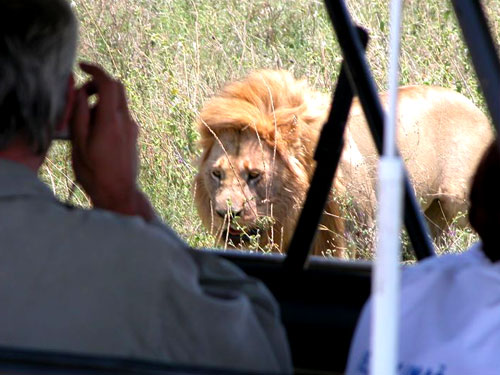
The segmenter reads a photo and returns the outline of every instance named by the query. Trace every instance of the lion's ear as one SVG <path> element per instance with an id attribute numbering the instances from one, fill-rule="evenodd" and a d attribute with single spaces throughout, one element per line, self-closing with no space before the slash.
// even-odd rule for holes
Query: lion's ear
<path id="1" fill-rule="evenodd" d="M 301 130 L 304 128 L 300 126 L 299 120 L 300 121 L 296 115 L 293 115 L 291 119 L 288 123 L 286 129 L 286 133 L 287 141 L 295 142 L 293 141 L 295 140 L 299 140 L 302 138 L 301 134 Z"/>
<path id="2" fill-rule="evenodd" d="M 278 125 L 278 143 L 281 143 L 285 145 L 288 152 L 293 156 L 297 156 L 297 152 L 301 152 L 302 146 L 301 128 L 299 124 L 299 120 L 295 114 L 285 116 L 281 116 L 276 121 Z"/>
<path id="3" fill-rule="evenodd" d="M 198 165 L 200 165 L 205 162 L 208 158 L 208 156 L 209 156 L 213 146 L 213 140 L 206 140 L 202 146 L 202 150 L 203 150 L 201 154 L 198 158 Z"/>
<path id="4" fill-rule="evenodd" d="M 284 116 L 279 116 L 282 118 L 277 118 L 276 121 L 278 125 L 279 131 L 283 139 L 286 141 L 291 138 L 297 138 L 299 128 L 298 124 L 299 120 L 295 114 L 287 114 Z"/>

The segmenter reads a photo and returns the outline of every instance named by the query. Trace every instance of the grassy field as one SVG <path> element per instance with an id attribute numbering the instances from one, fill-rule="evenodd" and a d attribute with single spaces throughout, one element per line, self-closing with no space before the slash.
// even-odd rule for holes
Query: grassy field
<path id="1" fill-rule="evenodd" d="M 214 246 L 214 240 L 202 227 L 193 204 L 191 185 L 196 170 L 197 136 L 194 121 L 202 104 L 226 82 L 241 77 L 255 68 L 282 68 L 290 70 L 298 77 L 306 77 L 311 84 L 321 91 L 331 91 L 337 76 L 341 56 L 322 2 L 313 0 L 246 0 L 197 1 L 181 0 L 74 0 L 73 4 L 80 21 L 79 59 L 98 62 L 123 81 L 128 89 L 130 105 L 141 128 L 140 146 L 141 162 L 140 184 L 151 199 L 162 218 L 193 246 Z M 450 87 L 464 94 L 483 108 L 483 102 L 449 2 L 432 0 L 421 1 L 409 0 L 405 2 L 400 84 L 424 84 Z M 385 90 L 388 46 L 388 1 L 349 0 L 348 5 L 355 21 L 371 30 L 368 58 L 378 87 Z M 88 207 L 88 199 L 73 183 L 66 144 L 57 144 L 51 151 L 51 156 L 42 173 L 44 179 L 62 199 Z M 474 238 L 468 230 L 450 234 L 442 248 L 464 249 Z M 486 0 L 485 4 L 497 41 L 500 36 L 500 1 Z M 369 232 L 361 242 L 371 241 Z"/>

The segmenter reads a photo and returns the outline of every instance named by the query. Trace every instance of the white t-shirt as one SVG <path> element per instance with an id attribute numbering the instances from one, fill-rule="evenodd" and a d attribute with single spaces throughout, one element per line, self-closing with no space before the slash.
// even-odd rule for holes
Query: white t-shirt
<path id="1" fill-rule="evenodd" d="M 500 262 L 491 263 L 481 251 L 481 246 L 478 242 L 463 254 L 453 254 L 427 259 L 414 266 L 408 267 L 403 271 L 401 295 L 398 375 L 500 375 Z M 361 314 L 351 346 L 346 375 L 369 374 L 370 345 L 371 300 L 368 300 Z"/>

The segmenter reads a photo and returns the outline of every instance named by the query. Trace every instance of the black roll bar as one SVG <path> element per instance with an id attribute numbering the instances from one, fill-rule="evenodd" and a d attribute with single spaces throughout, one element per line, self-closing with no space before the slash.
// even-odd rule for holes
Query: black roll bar
<path id="1" fill-rule="evenodd" d="M 353 89 L 359 97 L 367 121 L 378 152 L 382 154 L 383 144 L 384 120 L 385 114 L 379 99 L 376 87 L 358 37 L 355 32 L 353 24 L 348 11 L 343 0 L 325 0 L 326 6 L 339 42 L 344 58 L 347 63 L 347 72 Z M 404 174 L 404 222 L 416 256 L 418 260 L 434 255 L 434 248 L 428 232 L 427 226 L 423 217 L 412 186 L 405 169 Z"/>
<path id="2" fill-rule="evenodd" d="M 500 65 L 496 48 L 488 27 L 487 21 L 479 0 L 451 0 L 467 46 L 470 53 L 471 59 L 492 120 L 498 134 L 500 134 Z"/>
<path id="3" fill-rule="evenodd" d="M 358 95 L 375 144 L 380 155 L 383 147 L 384 112 L 378 96 L 377 90 L 365 57 L 363 42 L 358 34 L 343 0 L 324 0 L 343 55 L 344 61 L 334 97 L 329 118 L 322 131 L 315 155 L 317 164 L 306 199 L 283 265 L 288 269 L 298 270 L 304 267 L 322 212 L 332 181 L 325 181 L 329 177 L 334 178 L 343 144 L 343 135 L 349 110 L 354 92 Z M 417 259 L 421 260 L 434 254 L 433 246 L 428 234 L 428 230 L 407 174 L 405 170 L 404 177 L 405 188 L 404 199 L 404 222 Z M 330 155 L 322 150 L 329 145 L 335 151 Z M 317 187 L 318 183 L 325 186 Z"/>
<path id="4" fill-rule="evenodd" d="M 324 206 L 329 196 L 344 144 L 343 137 L 349 113 L 354 95 L 346 73 L 346 68 L 343 62 L 336 87 L 333 96 L 331 108 L 327 122 L 323 125 L 316 148 L 314 158 L 317 163 L 305 201 L 284 261 L 284 267 L 291 270 L 299 270 L 304 267 L 322 215 Z M 368 42 L 368 34 L 364 29 L 357 27 L 358 32 L 364 49 Z"/>

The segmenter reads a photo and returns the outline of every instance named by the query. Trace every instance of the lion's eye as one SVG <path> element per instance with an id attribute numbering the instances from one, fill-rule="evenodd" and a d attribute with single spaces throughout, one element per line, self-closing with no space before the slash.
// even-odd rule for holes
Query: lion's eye
<path id="1" fill-rule="evenodd" d="M 248 181 L 257 181 L 261 176 L 261 172 L 256 170 L 253 170 L 248 172 Z"/>
<path id="2" fill-rule="evenodd" d="M 218 169 L 213 169 L 211 173 L 214 178 L 218 180 L 221 179 L 222 175 L 221 171 Z"/>

